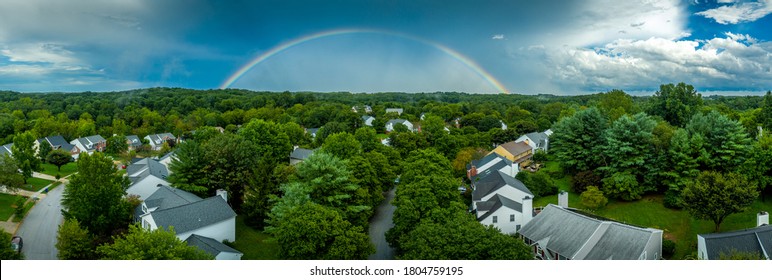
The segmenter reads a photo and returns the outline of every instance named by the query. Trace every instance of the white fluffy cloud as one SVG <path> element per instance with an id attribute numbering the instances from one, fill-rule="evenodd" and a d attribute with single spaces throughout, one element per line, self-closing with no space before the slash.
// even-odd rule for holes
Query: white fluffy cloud
<path id="1" fill-rule="evenodd" d="M 763 90 L 772 86 L 772 43 L 759 43 L 748 35 L 727 33 L 725 37 L 708 40 L 671 40 L 660 38 L 641 40 L 620 39 L 596 49 L 572 48 L 545 50 L 545 56 L 552 67 L 551 80 L 558 81 L 565 86 L 575 85 L 581 90 L 597 91 L 613 88 L 644 89 L 664 83 L 678 82 L 682 81 L 696 85 L 701 88 L 722 90 L 743 89 L 752 89 Z"/>
<path id="2" fill-rule="evenodd" d="M 735 24 L 743 22 L 751 22 L 764 17 L 772 12 L 772 0 L 759 0 L 756 2 L 742 2 L 724 6 L 696 13 L 696 14 L 712 19 L 721 24 Z M 730 3 L 734 1 L 719 1 L 719 3 Z"/>

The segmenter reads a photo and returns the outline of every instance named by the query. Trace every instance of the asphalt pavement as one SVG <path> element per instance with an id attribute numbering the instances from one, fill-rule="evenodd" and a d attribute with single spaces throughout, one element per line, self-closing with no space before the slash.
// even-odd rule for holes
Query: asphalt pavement
<path id="1" fill-rule="evenodd" d="M 374 216 L 370 222 L 369 234 L 371 242 L 375 245 L 376 252 L 368 257 L 371 260 L 390 260 L 394 259 L 394 249 L 390 247 L 385 237 L 385 233 L 394 226 L 393 221 L 393 214 L 396 207 L 390 203 L 395 198 L 395 187 L 386 193 L 384 201 L 377 208 Z"/>
<path id="2" fill-rule="evenodd" d="M 28 212 L 15 235 L 21 236 L 24 242 L 23 251 L 26 259 L 31 260 L 56 260 L 57 251 L 55 247 L 58 227 L 62 223 L 63 219 L 61 212 L 61 202 L 63 191 L 66 185 L 60 184 L 46 195 Z"/>

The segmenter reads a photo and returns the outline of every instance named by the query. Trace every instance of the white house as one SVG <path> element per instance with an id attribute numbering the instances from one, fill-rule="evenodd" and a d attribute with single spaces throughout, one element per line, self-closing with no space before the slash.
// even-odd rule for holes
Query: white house
<path id="1" fill-rule="evenodd" d="M 159 185 L 170 185 L 166 180 L 169 175 L 167 167 L 154 159 L 144 158 L 126 167 L 128 177 L 131 182 L 131 184 L 127 190 L 127 195 L 136 195 L 142 200 L 147 200 L 149 196 L 150 196 L 157 191 Z"/>
<path id="2" fill-rule="evenodd" d="M 158 159 L 158 162 L 166 167 L 170 175 L 172 173 L 169 167 L 172 161 L 172 160 L 177 158 L 175 153 L 176 152 L 172 151 L 163 156 Z"/>
<path id="3" fill-rule="evenodd" d="M 236 214 L 227 203 L 227 192 L 219 189 L 217 195 L 204 199 L 183 190 L 162 185 L 135 209 L 135 218 L 143 228 L 150 230 L 173 228 L 179 240 L 187 240 L 194 235 L 205 237 L 217 241 L 235 241 L 235 222 Z"/>
<path id="4" fill-rule="evenodd" d="M 495 171 L 480 177 L 475 177 L 472 181 L 472 210 L 476 212 L 476 216 L 479 222 L 485 225 L 492 225 L 506 234 L 513 234 L 532 219 L 533 215 L 532 199 L 534 196 L 522 182 L 500 171 Z"/>
<path id="5" fill-rule="evenodd" d="M 385 128 L 387 132 L 390 132 L 394 130 L 394 125 L 397 124 L 401 124 L 405 125 L 408 129 L 410 131 L 415 131 L 412 123 L 406 120 L 402 119 L 393 119 L 391 120 L 390 120 L 386 123 Z"/>
<path id="6" fill-rule="evenodd" d="M 504 120 L 500 120 L 501 128 L 503 130 L 507 130 L 508 128 L 508 126 L 502 121 Z"/>
<path id="7" fill-rule="evenodd" d="M 537 259 L 555 260 L 659 260 L 662 255 L 662 243 L 663 231 L 658 229 L 642 228 L 607 220 L 602 220 L 582 214 L 576 210 L 550 204 L 518 231 L 524 242 L 533 248 Z"/>
<path id="8" fill-rule="evenodd" d="M 721 259 L 722 255 L 727 256 L 735 252 L 754 254 L 759 257 L 768 260 L 772 259 L 772 234 L 772 226 L 769 225 L 769 213 L 763 211 L 757 214 L 757 227 L 753 228 L 722 233 L 702 234 L 698 234 L 698 242 L 697 244 L 698 258 L 704 260 L 717 260 Z"/>
<path id="9" fill-rule="evenodd" d="M 154 134 L 145 136 L 144 138 L 148 140 L 150 144 L 152 150 L 160 150 L 163 145 L 163 143 L 169 141 L 167 140 L 171 140 L 176 141 L 177 140 L 175 136 L 170 133 L 162 133 L 160 134 Z"/>
<path id="10" fill-rule="evenodd" d="M 374 117 L 370 116 L 362 116 L 363 121 L 365 125 L 373 127 L 371 126 L 373 126 L 372 122 L 376 119 Z"/>
<path id="11" fill-rule="evenodd" d="M 532 152 L 535 153 L 539 150 L 547 152 L 549 147 L 549 136 L 552 131 L 548 130 L 544 132 L 535 132 L 526 134 L 519 137 L 515 142 L 524 142 L 532 147 Z M 549 134 L 546 132 L 549 131 Z"/>
<path id="12" fill-rule="evenodd" d="M 471 180 L 477 177 L 483 177 L 492 172 L 500 171 L 511 177 L 515 177 L 519 172 L 519 164 L 513 162 L 502 156 L 495 153 L 491 153 L 479 160 L 473 160 L 467 167 L 467 177 Z"/>
<path id="13" fill-rule="evenodd" d="M 396 114 L 401 115 L 403 113 L 403 109 L 401 108 L 388 108 L 384 111 L 387 113 L 398 113 Z"/>
<path id="14" fill-rule="evenodd" d="M 314 154 L 314 150 L 307 149 L 301 148 L 296 148 L 291 152 L 290 157 L 290 164 L 292 165 L 296 165 L 301 162 L 302 162 L 309 157 Z"/>
<path id="15" fill-rule="evenodd" d="M 105 150 L 106 146 L 106 140 L 102 136 L 98 135 L 94 135 L 75 139 L 69 143 L 77 147 L 80 153 L 85 152 L 91 154 L 95 151 L 101 152 Z"/>
<path id="16" fill-rule="evenodd" d="M 129 151 L 133 150 L 137 150 L 140 146 L 141 148 L 142 143 L 138 136 L 136 135 L 127 135 L 129 136 L 124 136 L 126 137 L 126 141 L 128 145 L 128 149 Z"/>

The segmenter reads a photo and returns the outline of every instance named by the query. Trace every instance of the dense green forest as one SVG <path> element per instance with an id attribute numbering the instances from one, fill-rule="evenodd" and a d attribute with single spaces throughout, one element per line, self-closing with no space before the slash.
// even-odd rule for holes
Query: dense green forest
<path id="1" fill-rule="evenodd" d="M 0 143 L 7 144 L 19 139 L 61 135 L 68 140 L 96 134 L 106 137 L 170 132 L 186 140 L 173 148 L 179 158 L 171 164 L 173 186 L 201 195 L 214 195 L 217 188 L 226 188 L 233 199 L 233 207 L 248 225 L 271 234 L 279 244 L 277 257 L 292 259 L 364 259 L 374 251 L 366 236 L 369 217 L 399 176 L 401 180 L 395 201 L 394 227 L 386 236 L 400 259 L 528 259 L 530 254 L 520 240 L 479 224 L 466 211 L 469 193 L 460 195 L 457 188 L 466 182 L 466 164 L 484 155 L 496 145 L 515 140 L 522 134 L 552 129 L 549 155 L 537 154 L 534 160 L 559 166 L 553 170 L 517 176 L 541 198 L 556 194 L 560 180 L 568 181 L 561 189 L 613 201 L 638 201 L 649 195 L 659 196 L 665 207 L 689 212 L 694 218 L 714 221 L 716 232 L 727 215 L 741 211 L 772 189 L 772 136 L 772 96 L 701 96 L 690 84 L 664 85 L 651 97 L 635 97 L 618 90 L 583 96 L 521 95 L 480 95 L 450 92 L 436 93 L 381 93 L 373 94 L 290 92 L 255 92 L 244 90 L 195 90 L 176 88 L 155 88 L 121 92 L 41 93 L 0 92 Z M 710 209 L 699 203 L 725 195 L 731 189 L 743 193 L 742 199 L 731 202 L 734 210 Z M 319 150 L 302 164 L 291 166 L 287 160 L 294 145 Z M 422 129 L 416 132 L 399 129 L 386 135 L 383 124 L 394 118 L 408 119 Z M 716 181 L 740 181 L 745 188 L 728 185 L 715 196 L 695 197 Z M 314 215 L 327 231 L 309 231 L 302 217 Z M 103 243 L 112 230 L 129 228 L 125 221 L 97 230 Z M 372 128 L 363 124 L 363 115 L 375 116 Z M 404 108 L 403 114 L 386 113 L 386 108 Z M 310 128 L 319 128 L 315 138 L 304 131 Z M 125 154 L 125 149 L 112 150 L 111 155 Z M 507 250 L 496 250 L 503 244 L 510 244 Z M 391 146 L 380 144 L 387 137 Z M 222 127 L 226 133 L 219 133 L 214 127 Z M 595 210 L 603 205 L 586 206 Z"/>

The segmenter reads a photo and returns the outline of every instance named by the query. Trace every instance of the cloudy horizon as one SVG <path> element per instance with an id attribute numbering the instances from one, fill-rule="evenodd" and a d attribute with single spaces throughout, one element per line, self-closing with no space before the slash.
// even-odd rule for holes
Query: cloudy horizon
<path id="1" fill-rule="evenodd" d="M 0 10 L 0 89 L 27 92 L 115 91 L 152 87 L 218 88 L 242 68 L 261 56 L 265 58 L 245 72 L 230 87 L 257 90 L 282 91 L 417 92 L 460 91 L 474 93 L 498 93 L 501 89 L 520 94 L 574 95 L 621 89 L 631 93 L 654 93 L 660 84 L 684 82 L 694 85 L 703 95 L 758 95 L 772 89 L 772 34 L 772 0 L 737 1 L 729 0 L 705 1 L 652 0 L 633 3 L 605 0 L 569 1 L 455 1 L 439 4 L 435 1 L 255 1 L 223 3 L 209 0 L 181 1 L 122 0 L 105 2 L 36 0 L 6 0 Z M 374 30 L 363 32 L 332 32 L 333 30 Z"/>

